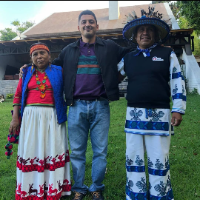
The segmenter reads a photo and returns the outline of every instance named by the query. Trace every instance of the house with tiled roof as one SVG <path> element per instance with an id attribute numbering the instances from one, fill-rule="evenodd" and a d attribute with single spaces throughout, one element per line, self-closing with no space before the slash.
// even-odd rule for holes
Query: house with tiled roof
<path id="1" fill-rule="evenodd" d="M 18 82 L 18 78 L 19 68 L 26 63 L 30 63 L 29 49 L 32 44 L 39 41 L 46 43 L 49 47 L 52 55 L 52 59 L 56 58 L 60 52 L 64 47 L 80 38 L 80 33 L 78 30 L 78 17 L 81 11 L 73 11 L 71 12 L 66 12 L 54 13 L 40 22 L 22 33 L 20 37 L 19 36 L 10 41 L 0 41 L 0 93 L 5 95 L 8 93 L 14 93 Z M 99 29 L 96 36 L 106 39 L 111 39 L 122 46 L 130 45 L 123 39 L 122 30 L 126 22 L 128 14 L 129 16 L 134 10 L 137 16 L 141 16 L 141 9 L 148 10 L 148 6 L 155 6 L 155 11 L 162 13 L 163 19 L 171 27 L 170 36 L 164 45 L 167 46 L 171 46 L 174 50 L 178 57 L 187 79 L 187 86 L 190 92 L 195 88 L 196 88 L 200 94 L 200 81 L 198 80 L 200 76 L 200 69 L 192 53 L 194 47 L 192 35 L 193 29 L 180 29 L 173 15 L 168 3 L 151 4 L 122 7 L 118 7 L 118 1 L 109 1 L 109 8 L 92 10 L 95 14 L 97 18 L 97 22 L 99 25 Z"/>

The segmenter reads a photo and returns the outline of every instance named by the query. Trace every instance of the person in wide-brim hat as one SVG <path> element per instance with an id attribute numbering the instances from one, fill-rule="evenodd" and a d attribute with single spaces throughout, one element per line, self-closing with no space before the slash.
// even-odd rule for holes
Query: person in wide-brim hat
<path id="1" fill-rule="evenodd" d="M 121 75 L 126 74 L 128 80 L 127 93 L 126 97 L 127 103 L 126 117 L 124 129 L 126 136 L 126 200 L 145 199 L 151 200 L 155 199 L 174 200 L 173 192 L 171 183 L 169 157 L 171 135 L 173 134 L 173 126 L 179 126 L 182 120 L 182 116 L 185 112 L 186 106 L 186 96 L 185 83 L 181 74 L 181 69 L 177 57 L 171 48 L 160 45 L 165 42 L 169 35 L 170 30 L 168 25 L 159 18 L 155 18 L 160 15 L 149 7 L 149 12 L 144 16 L 145 11 L 143 10 L 141 19 L 133 19 L 129 13 L 128 21 L 123 30 L 123 35 L 126 40 L 137 43 L 137 49 L 126 54 L 123 59 L 118 65 L 120 69 Z M 170 107 L 170 99 L 172 99 L 172 110 Z M 145 173 L 145 168 L 149 169 Z M 147 163 L 144 161 L 146 156 Z M 149 183 L 147 185 L 147 176 Z"/>
<path id="2" fill-rule="evenodd" d="M 138 18 L 131 21 L 124 26 L 123 31 L 123 37 L 127 40 L 132 40 L 132 42 L 137 43 L 137 42 L 134 36 L 136 35 L 137 30 L 139 26 L 144 25 L 153 25 L 156 29 L 156 41 L 159 42 L 164 43 L 167 39 L 169 35 L 170 31 L 170 28 L 168 24 L 162 20 L 161 20 L 157 18 L 152 18 L 144 16 L 140 17 L 142 18 Z"/>

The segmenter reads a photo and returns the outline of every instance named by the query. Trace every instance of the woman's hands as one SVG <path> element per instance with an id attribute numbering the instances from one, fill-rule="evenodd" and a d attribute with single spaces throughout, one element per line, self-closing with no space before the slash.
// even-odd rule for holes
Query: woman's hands
<path id="1" fill-rule="evenodd" d="M 13 113 L 12 120 L 10 124 L 9 131 L 10 135 L 12 133 L 14 134 L 18 134 L 20 128 L 19 113 L 19 106 L 17 105 L 15 105 L 13 109 Z"/>
<path id="2" fill-rule="evenodd" d="M 20 68 L 19 78 L 22 78 L 23 72 L 23 68 L 27 67 L 29 65 L 25 64 Z"/>
<path id="3" fill-rule="evenodd" d="M 20 127 L 19 128 L 20 125 L 18 117 L 13 117 L 13 118 L 10 124 L 9 131 L 10 135 L 11 133 L 16 134 L 18 132 Z"/>

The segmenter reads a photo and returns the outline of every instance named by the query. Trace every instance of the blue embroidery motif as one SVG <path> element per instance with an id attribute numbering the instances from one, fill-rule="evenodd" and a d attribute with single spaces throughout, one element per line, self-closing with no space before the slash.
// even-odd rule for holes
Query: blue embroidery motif
<path id="1" fill-rule="evenodd" d="M 132 165 L 133 163 L 133 161 L 132 160 L 128 158 L 128 155 L 126 159 L 126 164 L 128 165 Z"/>
<path id="2" fill-rule="evenodd" d="M 136 157 L 136 159 L 135 163 L 140 166 L 142 166 L 144 162 L 142 159 L 141 160 L 138 154 Z"/>
<path id="3" fill-rule="evenodd" d="M 155 168 L 157 169 L 153 169 L 151 168 L 153 165 L 153 163 L 151 162 L 149 158 L 148 159 L 148 164 L 149 162 L 152 163 L 150 167 L 150 165 L 148 165 L 148 173 L 152 175 L 162 176 L 166 176 L 167 173 L 170 168 L 169 164 L 169 160 L 168 156 L 165 160 L 165 164 L 163 165 L 160 161 L 161 160 L 157 159 L 156 160 Z M 160 170 L 164 168 L 165 165 L 166 170 L 165 168 L 165 170 Z"/>
<path id="4" fill-rule="evenodd" d="M 173 89 L 173 94 L 176 94 L 178 90 L 177 84 L 175 84 L 175 89 Z"/>
<path id="5" fill-rule="evenodd" d="M 127 185 L 126 188 L 126 194 L 133 200 L 147 200 L 147 193 L 135 193 L 129 190 Z"/>
<path id="6" fill-rule="evenodd" d="M 186 96 L 181 93 L 176 93 L 176 94 L 172 96 L 173 101 L 175 99 L 183 99 L 181 100 L 186 101 Z"/>
<path id="7" fill-rule="evenodd" d="M 159 170 L 163 169 L 164 165 L 161 163 L 159 159 L 156 159 L 156 161 L 155 168 Z"/>
<path id="8" fill-rule="evenodd" d="M 140 109 L 137 113 L 137 109 L 135 107 L 134 110 L 131 110 L 130 113 L 131 118 L 132 116 L 131 120 L 135 120 L 140 121 L 142 120 L 138 117 L 141 117 L 143 113 Z"/>
<path id="9" fill-rule="evenodd" d="M 143 193 L 147 191 L 147 189 L 146 182 L 144 176 L 143 178 L 142 176 L 141 181 L 137 181 L 136 186 L 140 189 L 139 193 Z"/>
<path id="10" fill-rule="evenodd" d="M 149 157 L 148 158 L 148 168 L 151 168 L 153 166 L 153 162 L 151 161 Z"/>
<path id="11" fill-rule="evenodd" d="M 160 121 L 161 122 L 160 118 L 164 116 L 164 112 L 162 111 L 157 112 L 159 113 L 155 112 L 158 110 L 156 109 L 145 109 L 146 115 L 147 120 L 149 116 L 150 117 L 151 117 L 153 118 L 149 121 L 157 122 Z"/>
<path id="12" fill-rule="evenodd" d="M 135 186 L 134 185 L 133 181 L 131 180 L 129 180 L 129 182 L 127 178 L 127 185 L 128 189 L 132 191 L 131 187 Z"/>
<path id="13" fill-rule="evenodd" d="M 163 183 L 163 181 L 160 181 L 160 184 L 155 185 L 154 189 L 158 192 L 160 192 L 156 195 L 159 196 L 166 196 L 166 184 Z"/>
<path id="14" fill-rule="evenodd" d="M 182 78 L 181 72 L 177 72 L 179 73 L 172 73 L 172 79 L 175 79 L 181 77 Z"/>
<path id="15" fill-rule="evenodd" d="M 175 67 L 173 67 L 173 73 L 176 73 L 177 72 L 177 68 Z"/>
<path id="16" fill-rule="evenodd" d="M 149 122 L 143 121 L 139 121 L 139 122 L 127 120 L 126 119 L 125 128 L 133 129 L 146 130 L 158 130 L 169 131 L 169 123 L 167 122 L 155 122 L 147 121 Z"/>

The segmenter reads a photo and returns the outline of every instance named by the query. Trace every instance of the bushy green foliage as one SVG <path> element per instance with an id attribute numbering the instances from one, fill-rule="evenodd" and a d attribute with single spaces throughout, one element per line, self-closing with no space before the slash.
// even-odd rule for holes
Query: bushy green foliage
<path id="1" fill-rule="evenodd" d="M 193 54 L 196 55 L 200 55 L 200 40 L 198 35 L 198 31 L 194 30 L 191 36 L 194 36 L 194 50 Z M 188 22 L 187 18 L 186 18 L 183 16 L 181 16 L 178 21 L 178 24 L 181 29 L 186 29 L 190 28 L 189 22 Z M 200 18 L 200 13 L 199 16 Z"/>
<path id="2" fill-rule="evenodd" d="M 10 23 L 17 28 L 16 30 L 20 33 L 22 33 L 26 30 L 34 25 L 34 23 L 29 21 L 24 22 L 20 23 L 20 21 L 16 20 Z"/>
<path id="3" fill-rule="evenodd" d="M 189 94 L 194 95 L 198 95 L 198 91 L 195 87 L 192 92 L 189 92 Z"/>
<path id="4" fill-rule="evenodd" d="M 32 22 L 28 21 L 20 23 L 20 21 L 16 20 L 10 23 L 15 27 L 15 31 L 10 28 L 5 28 L 4 30 L 0 30 L 1 35 L 0 36 L 0 40 L 6 41 L 11 40 L 17 36 L 17 33 L 21 34 L 23 32 L 28 29 L 28 28 L 33 26 L 35 24 Z"/>
<path id="5" fill-rule="evenodd" d="M 9 28 L 5 28 L 4 30 L 0 30 L 1 36 L 0 35 L 0 40 L 6 41 L 11 40 L 18 35 L 17 34 L 17 33 L 11 30 L 13 29 Z"/>
<path id="6" fill-rule="evenodd" d="M 7 94 L 6 97 L 6 99 L 13 99 L 14 95 L 15 94 Z"/>
<path id="7" fill-rule="evenodd" d="M 194 36 L 194 50 L 193 54 L 196 55 L 200 55 L 200 39 L 198 38 L 200 38 L 197 34 L 196 31 L 193 31 L 192 36 Z"/>
<path id="8" fill-rule="evenodd" d="M 199 1 L 177 1 L 177 4 L 179 8 L 180 14 L 180 16 L 185 17 L 188 22 L 189 27 L 187 28 L 191 28 L 195 29 L 197 34 L 199 35 L 200 33 L 200 5 Z"/>

